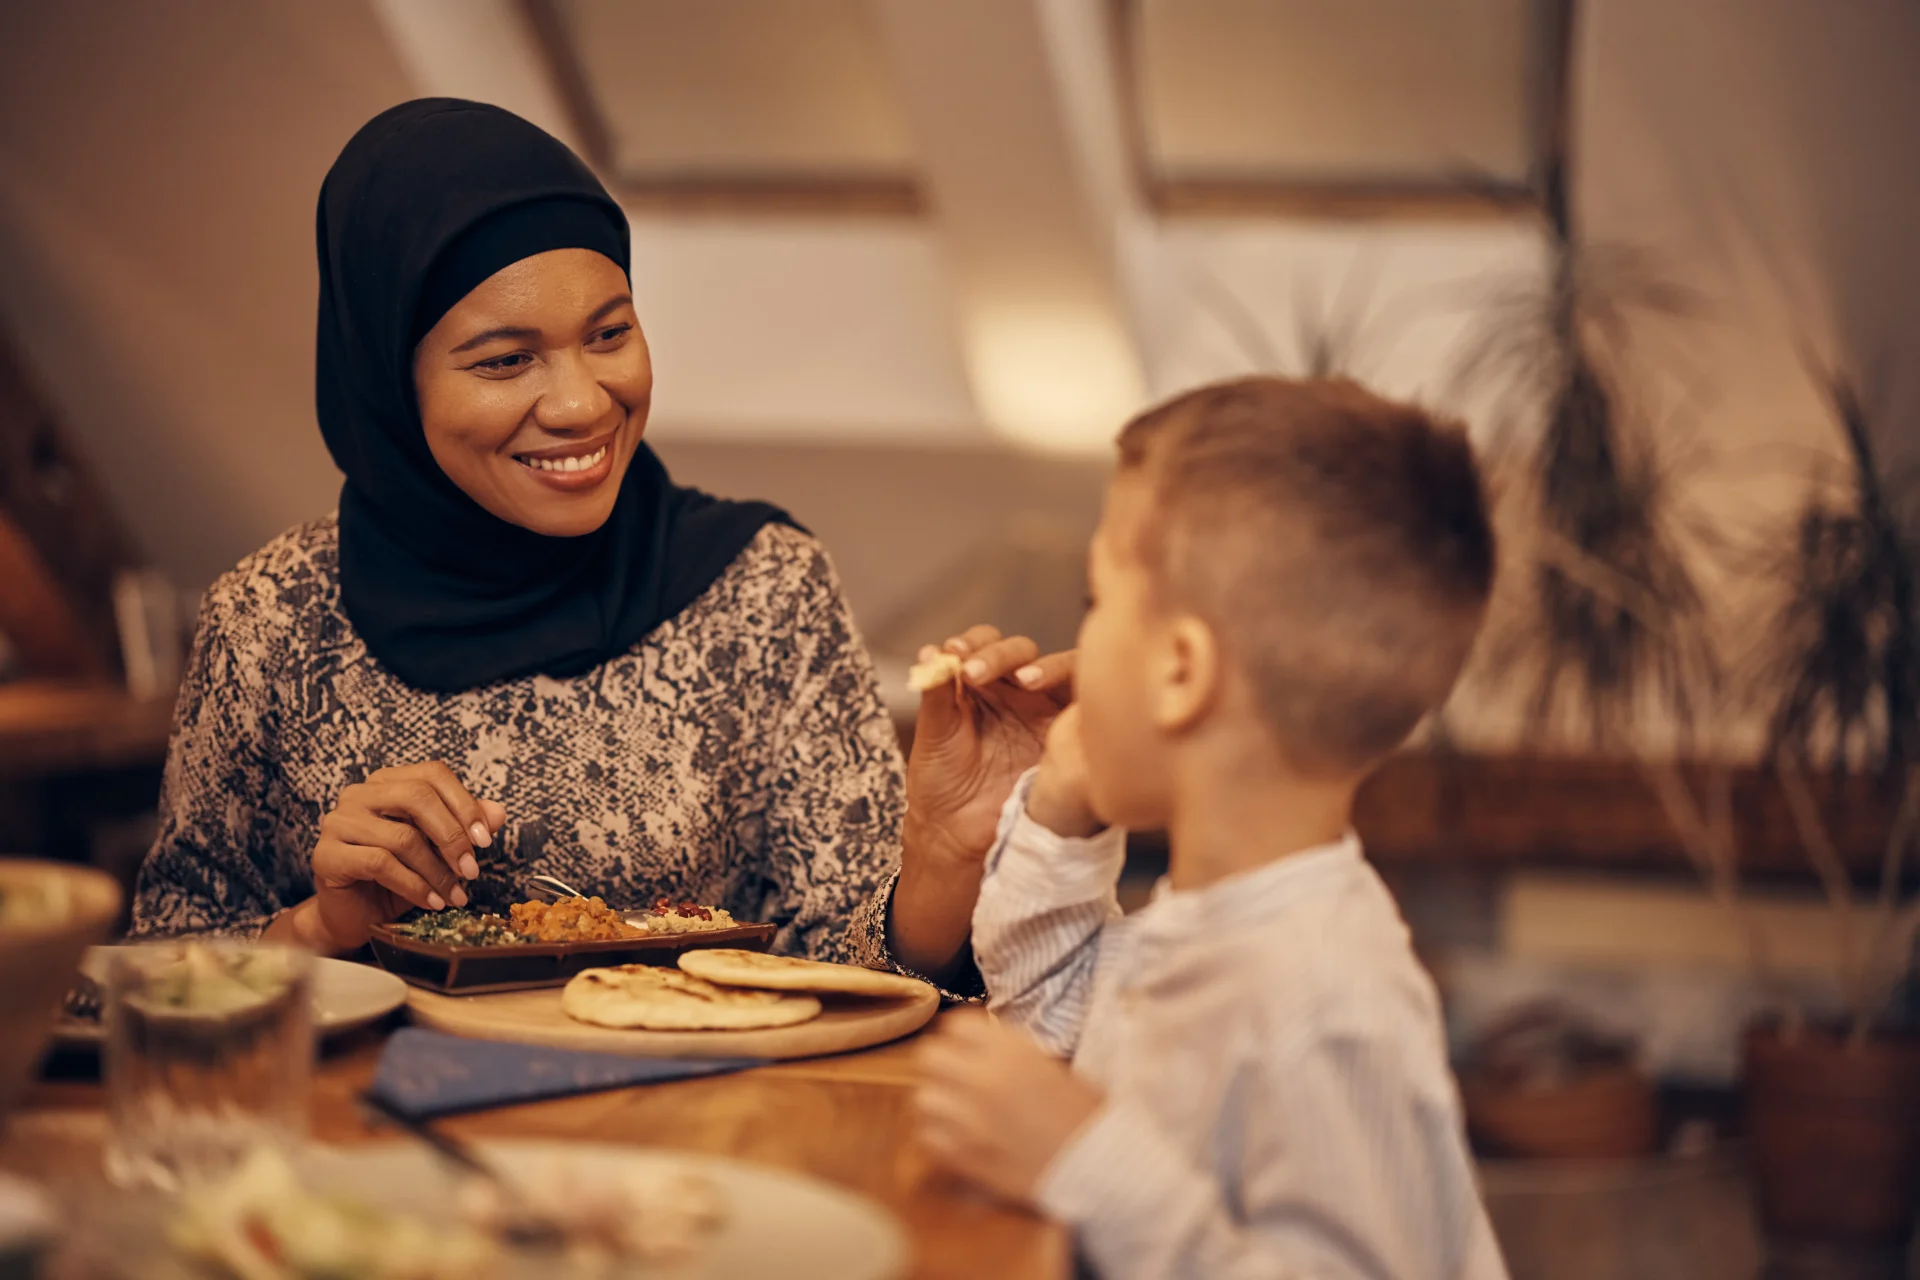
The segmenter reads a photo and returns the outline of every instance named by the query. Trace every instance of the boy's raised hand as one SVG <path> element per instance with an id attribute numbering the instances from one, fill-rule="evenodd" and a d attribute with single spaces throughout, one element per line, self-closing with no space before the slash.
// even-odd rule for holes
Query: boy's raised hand
<path id="1" fill-rule="evenodd" d="M 1031 1204 L 1043 1175 L 1061 1149 L 1098 1112 L 1104 1097 L 1098 1089 L 1021 1034 L 978 1012 L 960 1011 L 947 1015 L 924 1041 L 919 1054 L 921 1081 L 915 1099 L 918 1140 L 933 1162 L 1009 1201 Z"/>
<path id="2" fill-rule="evenodd" d="M 1074 704 L 1060 714 L 1049 729 L 1039 771 L 1028 798 L 1028 817 L 1057 835 L 1066 838 L 1087 838 L 1100 832 L 1105 825 L 1091 805 L 1087 766 L 1082 740 L 1080 709 Z"/>

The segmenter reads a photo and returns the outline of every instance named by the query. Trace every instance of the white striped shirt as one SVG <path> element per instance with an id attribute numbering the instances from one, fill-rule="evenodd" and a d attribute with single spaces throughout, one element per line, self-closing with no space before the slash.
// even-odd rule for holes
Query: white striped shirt
<path id="1" fill-rule="evenodd" d="M 1476 1188 L 1435 994 L 1390 895 L 1362 856 L 1357 837 L 1283 857 L 1200 890 L 1173 893 L 1163 881 L 1142 911 L 1123 917 L 1114 891 L 1124 854 L 1124 834 L 1113 830 L 1091 840 L 1063 840 L 1025 816 L 1030 773 L 1005 807 L 974 917 L 974 947 L 995 1014 L 1025 1031 L 1106 1090 L 1105 1106 L 1055 1158 L 1038 1189 L 1041 1209 L 1074 1229 L 1082 1257 L 1107 1278 L 1502 1280 L 1506 1273 Z"/>

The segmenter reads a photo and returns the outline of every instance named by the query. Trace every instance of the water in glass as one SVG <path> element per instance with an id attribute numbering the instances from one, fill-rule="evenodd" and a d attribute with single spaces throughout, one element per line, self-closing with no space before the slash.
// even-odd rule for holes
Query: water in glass
<path id="1" fill-rule="evenodd" d="M 119 949 L 108 968 L 106 1073 L 109 1103 L 106 1172 L 117 1184 L 172 1189 L 228 1171 L 259 1144 L 291 1146 L 304 1137 L 315 1043 L 310 1011 L 313 957 L 298 950 L 264 944 L 199 940 Z"/>

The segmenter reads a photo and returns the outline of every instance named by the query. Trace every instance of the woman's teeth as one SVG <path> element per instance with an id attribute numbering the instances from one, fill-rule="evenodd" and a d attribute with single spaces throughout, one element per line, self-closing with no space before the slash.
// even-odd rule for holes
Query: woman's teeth
<path id="1" fill-rule="evenodd" d="M 543 458 L 521 457 L 519 461 L 536 470 L 559 472 L 576 472 L 590 469 L 595 466 L 606 456 L 608 446 L 604 446 L 590 455 L 559 458 Z"/>

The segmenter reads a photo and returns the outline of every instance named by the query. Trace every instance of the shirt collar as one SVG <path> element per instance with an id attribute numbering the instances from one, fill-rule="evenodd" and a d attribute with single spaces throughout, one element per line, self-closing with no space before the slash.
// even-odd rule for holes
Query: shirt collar
<path id="1" fill-rule="evenodd" d="M 1155 932 L 1176 933 L 1217 929 L 1223 925 L 1279 915 L 1300 900 L 1316 896 L 1363 865 L 1362 849 L 1358 834 L 1350 831 L 1338 841 L 1294 852 L 1196 890 L 1176 890 L 1167 876 L 1155 882 L 1148 905 L 1137 914 L 1145 926 Z"/>

